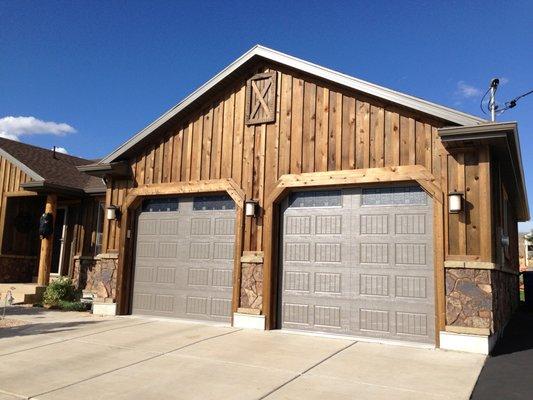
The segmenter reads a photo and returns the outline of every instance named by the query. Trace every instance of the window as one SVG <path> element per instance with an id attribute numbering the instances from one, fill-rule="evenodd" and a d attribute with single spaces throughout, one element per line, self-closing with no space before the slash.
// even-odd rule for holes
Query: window
<path id="1" fill-rule="evenodd" d="M 193 202 L 193 210 L 196 211 L 221 210 L 235 210 L 235 204 L 231 197 L 226 195 L 222 195 L 220 196 L 202 196 L 194 197 Z"/>
<path id="2" fill-rule="evenodd" d="M 179 206 L 179 202 L 178 198 L 174 197 L 167 198 L 163 198 L 149 199 L 143 202 L 142 211 L 145 212 L 169 212 L 178 211 Z"/>
<path id="3" fill-rule="evenodd" d="M 96 231 L 95 246 L 94 251 L 96 256 L 102 252 L 103 236 L 104 219 L 105 211 L 105 204 L 102 200 L 98 204 L 97 222 Z"/>
<path id="4" fill-rule="evenodd" d="M 342 206 L 342 200 L 340 191 L 336 190 L 337 191 L 310 191 L 295 193 L 291 194 L 289 198 L 289 207 L 299 207 L 297 208 L 306 207 L 338 207 Z"/>
<path id="5" fill-rule="evenodd" d="M 427 205 L 427 195 L 420 187 L 414 186 L 408 186 L 406 187 L 382 188 L 370 188 L 362 190 L 362 206 L 368 205 L 370 206 L 385 205 Z"/>

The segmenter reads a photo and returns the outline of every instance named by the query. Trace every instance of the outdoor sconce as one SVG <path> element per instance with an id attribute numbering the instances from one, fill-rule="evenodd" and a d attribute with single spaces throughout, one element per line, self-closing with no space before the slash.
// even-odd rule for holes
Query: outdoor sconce
<path id="1" fill-rule="evenodd" d="M 254 200 L 249 200 L 245 201 L 245 213 L 246 217 L 256 217 L 258 213 L 258 207 L 259 209 L 258 201 Z"/>
<path id="2" fill-rule="evenodd" d="M 463 207 L 463 193 L 459 192 L 452 192 L 448 194 L 448 199 L 449 213 L 455 214 L 461 212 Z"/>
<path id="3" fill-rule="evenodd" d="M 117 206 L 111 205 L 107 207 L 106 212 L 106 219 L 111 221 L 112 220 L 118 220 L 120 216 L 120 211 Z"/>

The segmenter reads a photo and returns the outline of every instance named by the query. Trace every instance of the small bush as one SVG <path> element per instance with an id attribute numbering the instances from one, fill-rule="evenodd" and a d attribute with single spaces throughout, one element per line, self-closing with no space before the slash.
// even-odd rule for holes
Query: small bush
<path id="1" fill-rule="evenodd" d="M 74 286 L 70 278 L 64 277 L 60 277 L 49 284 L 44 293 L 43 298 L 43 304 L 50 307 L 59 307 L 61 301 L 72 302 L 79 301 L 80 293 Z"/>
<path id="2" fill-rule="evenodd" d="M 63 301 L 63 300 L 59 302 L 58 306 L 61 310 L 66 311 L 87 311 L 87 304 L 77 301 Z"/>

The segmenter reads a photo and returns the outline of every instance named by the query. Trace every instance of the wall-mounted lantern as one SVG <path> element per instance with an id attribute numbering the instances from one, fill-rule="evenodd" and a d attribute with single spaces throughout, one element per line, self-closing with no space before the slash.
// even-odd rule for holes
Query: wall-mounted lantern
<path id="1" fill-rule="evenodd" d="M 463 209 L 463 193 L 459 192 L 452 192 L 448 194 L 448 199 L 449 213 L 458 213 L 462 211 Z"/>
<path id="2" fill-rule="evenodd" d="M 120 211 L 118 207 L 113 205 L 109 205 L 111 206 L 107 206 L 106 211 L 106 219 L 111 221 L 112 220 L 118 220 L 120 217 Z"/>
<path id="3" fill-rule="evenodd" d="M 258 213 L 259 206 L 258 201 L 254 200 L 246 200 L 245 203 L 245 213 L 246 217 L 256 217 Z"/>

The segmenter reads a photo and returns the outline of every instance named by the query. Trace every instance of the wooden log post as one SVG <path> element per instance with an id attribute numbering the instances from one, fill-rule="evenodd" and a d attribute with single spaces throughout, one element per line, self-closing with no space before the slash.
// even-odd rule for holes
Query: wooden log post
<path id="1" fill-rule="evenodd" d="M 39 259 L 38 282 L 37 282 L 39 286 L 45 286 L 49 284 L 52 258 L 54 231 L 50 236 L 46 238 L 42 238 L 41 243 L 40 255 Z M 55 224 L 57 204 L 57 194 L 49 194 L 47 196 L 45 208 L 45 213 L 51 213 L 53 216 L 53 220 Z"/>

